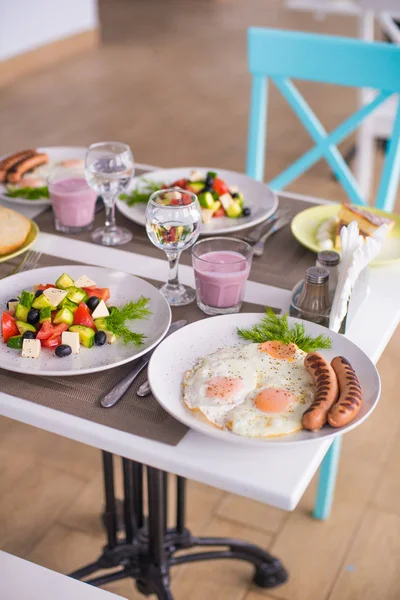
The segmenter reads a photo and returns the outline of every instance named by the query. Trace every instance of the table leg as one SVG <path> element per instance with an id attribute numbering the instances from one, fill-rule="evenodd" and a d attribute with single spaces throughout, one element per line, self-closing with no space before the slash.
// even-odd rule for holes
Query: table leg
<path id="1" fill-rule="evenodd" d="M 325 520 L 329 517 L 332 505 L 339 462 L 341 445 L 341 436 L 337 436 L 334 440 L 332 444 L 324 458 L 320 468 L 317 496 L 313 514 L 314 518 L 321 520 Z"/>
<path id="2" fill-rule="evenodd" d="M 255 566 L 253 582 L 261 588 L 271 588 L 287 581 L 287 573 L 280 561 L 261 548 L 244 541 L 229 538 L 197 537 L 192 535 L 186 526 L 185 517 L 186 496 L 185 491 L 185 479 L 177 477 L 177 491 L 176 522 L 173 527 L 168 527 L 167 519 L 168 499 L 168 474 L 152 467 L 147 467 L 148 505 L 148 518 L 144 517 L 143 498 L 143 465 L 122 458 L 124 491 L 123 506 L 124 510 L 123 529 L 117 533 L 116 504 L 114 490 L 114 477 L 112 455 L 103 452 L 103 463 L 106 501 L 105 522 L 108 540 L 102 554 L 95 562 L 72 573 L 72 577 L 82 579 L 93 585 L 100 585 L 127 577 L 135 579 L 137 589 L 145 595 L 155 594 L 159 600 L 173 600 L 170 588 L 170 568 L 181 564 L 220 559 L 235 559 L 249 562 Z M 111 573 L 88 579 L 96 570 L 112 569 Z M 207 548 L 207 550 L 185 554 L 181 551 L 197 548 Z"/>

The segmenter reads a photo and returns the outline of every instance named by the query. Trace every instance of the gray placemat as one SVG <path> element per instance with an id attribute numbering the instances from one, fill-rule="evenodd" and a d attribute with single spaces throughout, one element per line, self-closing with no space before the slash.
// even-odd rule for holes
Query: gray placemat
<path id="1" fill-rule="evenodd" d="M 302 279 L 307 268 L 314 265 L 316 260 L 316 255 L 298 243 L 291 233 L 289 224 L 272 236 L 268 241 L 262 257 L 254 257 L 250 276 L 250 280 L 286 289 L 292 289 L 297 282 Z M 144 227 L 134 223 L 121 214 L 117 212 L 117 223 L 121 226 L 128 228 L 133 234 L 133 240 L 120 248 L 124 250 L 158 258 L 165 259 L 165 254 L 154 246 L 148 239 Z M 295 200 L 282 196 L 278 199 L 283 210 L 288 210 L 292 218 L 299 212 L 314 205 L 310 202 Z M 55 233 L 52 212 L 50 208 L 35 219 L 41 231 L 48 233 Z M 66 236 L 86 242 L 91 242 L 91 235 L 89 231 L 79 234 Z M 104 212 L 98 212 L 95 217 L 95 228 L 104 225 Z M 182 264 L 191 265 L 191 254 L 188 250 L 181 255 Z M 66 234 L 57 234 L 62 236 Z"/>
<path id="2" fill-rule="evenodd" d="M 132 368 L 133 362 L 126 365 L 90 375 L 67 377 L 42 377 L 18 374 L 0 369 L 0 389 L 5 393 L 103 425 L 170 445 L 177 445 L 189 429 L 168 414 L 158 403 L 152 395 L 142 399 L 136 395 L 136 391 L 146 378 L 146 371 L 142 372 L 120 402 L 111 409 L 103 409 L 100 404 L 100 398 L 116 384 Z M 187 306 L 173 309 L 173 320 L 183 319 L 192 322 L 206 317 L 194 303 Z M 38 267 L 53 266 L 71 264 L 71 261 L 49 256 L 43 255 Z M 0 265 L 0 277 L 10 274 L 18 259 L 10 262 Z M 243 312 L 263 312 L 264 308 L 257 304 L 244 303 Z"/>

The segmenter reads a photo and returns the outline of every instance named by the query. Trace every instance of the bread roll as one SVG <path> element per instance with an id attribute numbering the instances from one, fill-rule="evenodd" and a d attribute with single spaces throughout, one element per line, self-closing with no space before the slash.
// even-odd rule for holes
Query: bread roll
<path id="1" fill-rule="evenodd" d="M 21 247 L 27 238 L 31 228 L 31 221 L 21 214 L 13 210 L 0 206 L 0 256 L 7 254 Z"/>

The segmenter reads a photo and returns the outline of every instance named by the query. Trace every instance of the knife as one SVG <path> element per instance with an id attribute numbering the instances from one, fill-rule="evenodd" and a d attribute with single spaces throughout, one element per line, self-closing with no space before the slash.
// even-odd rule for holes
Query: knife
<path id="1" fill-rule="evenodd" d="M 113 406 L 119 401 L 129 388 L 135 379 L 147 365 L 153 353 L 158 345 L 140 358 L 139 358 L 132 370 L 123 378 L 105 395 L 101 399 L 101 404 L 105 409 Z M 187 320 L 181 320 L 172 323 L 164 338 L 165 338 L 187 324 Z"/>

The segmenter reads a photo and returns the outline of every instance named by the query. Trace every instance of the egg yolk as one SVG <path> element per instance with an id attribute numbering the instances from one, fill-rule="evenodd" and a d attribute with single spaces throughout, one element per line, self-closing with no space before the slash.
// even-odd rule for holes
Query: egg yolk
<path id="1" fill-rule="evenodd" d="M 225 377 L 216 377 L 207 381 L 206 394 L 207 397 L 211 397 L 223 399 L 228 399 L 237 394 L 243 387 L 243 380 L 241 379 Z"/>
<path id="2" fill-rule="evenodd" d="M 263 343 L 259 346 L 259 350 L 268 354 L 272 357 L 277 359 L 281 359 L 288 360 L 292 362 L 296 353 L 297 348 L 295 344 L 291 343 L 286 345 L 279 341 L 275 340 L 273 341 L 268 341 Z"/>
<path id="3" fill-rule="evenodd" d="M 264 412 L 273 413 L 284 412 L 296 399 L 292 393 L 287 390 L 272 388 L 267 388 L 260 392 L 255 398 L 255 406 L 260 410 Z"/>

